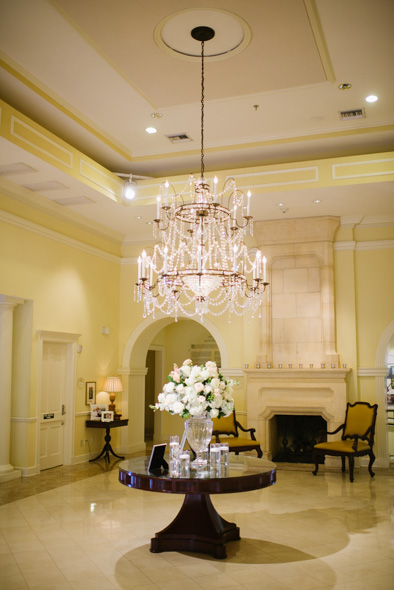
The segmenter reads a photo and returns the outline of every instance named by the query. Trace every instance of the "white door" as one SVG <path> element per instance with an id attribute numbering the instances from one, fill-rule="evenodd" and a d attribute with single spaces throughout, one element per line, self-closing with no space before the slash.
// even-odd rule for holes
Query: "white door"
<path id="1" fill-rule="evenodd" d="M 66 369 L 66 359 L 67 353 L 66 344 L 49 342 L 43 342 L 42 375 L 41 403 L 40 414 L 40 470 L 48 469 L 63 464 L 64 428 Z"/>

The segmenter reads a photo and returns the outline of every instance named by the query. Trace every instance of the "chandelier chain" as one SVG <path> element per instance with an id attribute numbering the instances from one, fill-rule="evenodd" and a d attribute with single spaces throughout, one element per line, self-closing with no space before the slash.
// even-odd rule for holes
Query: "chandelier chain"
<path id="1" fill-rule="evenodd" d="M 201 179 L 205 178 L 204 177 L 204 130 L 204 84 L 205 80 L 204 73 L 204 40 L 201 43 L 201 63 L 202 61 L 201 70 Z"/>

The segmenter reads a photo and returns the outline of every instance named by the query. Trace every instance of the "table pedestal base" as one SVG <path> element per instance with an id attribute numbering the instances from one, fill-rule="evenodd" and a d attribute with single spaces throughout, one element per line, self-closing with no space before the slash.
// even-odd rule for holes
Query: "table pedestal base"
<path id="1" fill-rule="evenodd" d="M 166 551 L 186 551 L 206 553 L 223 560 L 227 556 L 225 546 L 226 542 L 240 539 L 239 528 L 233 523 L 229 523 L 220 516 L 215 509 L 208 494 L 186 494 L 183 504 L 178 514 L 169 526 L 155 534 L 155 538 L 151 539 L 150 551 L 156 553 Z"/>

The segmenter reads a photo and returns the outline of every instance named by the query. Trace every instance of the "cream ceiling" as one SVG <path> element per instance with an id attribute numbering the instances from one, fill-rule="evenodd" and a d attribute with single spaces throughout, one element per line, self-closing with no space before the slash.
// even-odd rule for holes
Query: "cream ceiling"
<path id="1" fill-rule="evenodd" d="M 166 31 L 165 40 L 190 47 L 189 27 L 211 25 L 217 32 L 211 49 L 234 46 L 244 25 L 245 42 L 238 51 L 206 60 L 205 157 L 207 171 L 214 171 L 285 164 L 354 155 L 389 152 L 394 146 L 394 109 L 393 42 L 394 4 L 393 0 L 199 0 L 149 0 L 2 0 L 0 4 L 1 99 L 109 170 L 156 178 L 199 171 L 200 127 L 200 59 L 177 56 L 157 42 L 161 30 Z M 154 217 L 153 200 L 158 185 L 152 184 L 151 194 L 127 207 L 60 171 L 36 154 L 3 138 L 0 144 L 0 167 L 23 161 L 37 171 L 29 174 L 3 176 L 0 185 L 14 197 L 34 203 L 54 215 L 63 216 L 119 239 L 144 239 L 152 231 L 145 221 Z M 331 215 L 390 218 L 394 216 L 393 174 L 384 182 L 343 185 L 337 187 L 279 188 L 254 192 L 254 217 L 260 220 L 284 216 L 277 203 L 286 200 L 287 216 Z M 32 185 L 46 181 L 56 181 L 65 187 L 38 191 L 39 199 L 32 199 Z M 341 121 L 339 111 L 363 107 L 366 118 Z M 193 141 L 173 145 L 166 136 L 186 132 Z M 379 102 L 371 104 L 365 102 L 367 94 L 378 94 Z M 148 135 L 144 129 L 153 123 L 159 130 L 156 135 Z M 337 89 L 342 81 L 353 84 L 348 92 Z M 323 201 L 318 208 L 313 202 L 317 197 Z M 82 197 L 87 199 L 81 204 L 74 204 Z M 163 117 L 151 118 L 158 111 Z"/>

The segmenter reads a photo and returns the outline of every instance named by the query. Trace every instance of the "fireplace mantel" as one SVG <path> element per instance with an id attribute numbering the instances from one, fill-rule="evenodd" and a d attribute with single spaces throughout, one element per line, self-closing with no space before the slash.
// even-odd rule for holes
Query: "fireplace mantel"
<path id="1" fill-rule="evenodd" d="M 332 432 L 343 422 L 345 414 L 347 398 L 347 378 L 352 370 L 341 368 L 331 368 L 327 369 L 315 368 L 300 368 L 272 369 L 245 369 L 247 398 L 248 427 L 254 427 L 266 458 L 271 459 L 272 453 L 271 429 L 270 424 L 271 419 L 278 414 L 297 415 L 320 415 L 327 421 L 327 429 Z"/>
<path id="2" fill-rule="evenodd" d="M 305 381 L 305 379 L 312 380 L 320 380 L 324 379 L 325 381 L 336 380 L 344 380 L 348 376 L 352 369 L 338 368 L 327 368 L 323 369 L 319 368 L 290 368 L 292 369 L 286 368 L 278 369 L 280 368 L 263 369 L 244 369 L 244 373 L 247 375 L 248 379 L 262 379 L 266 380 L 275 379 L 275 380 L 282 379 L 300 380 Z"/>

